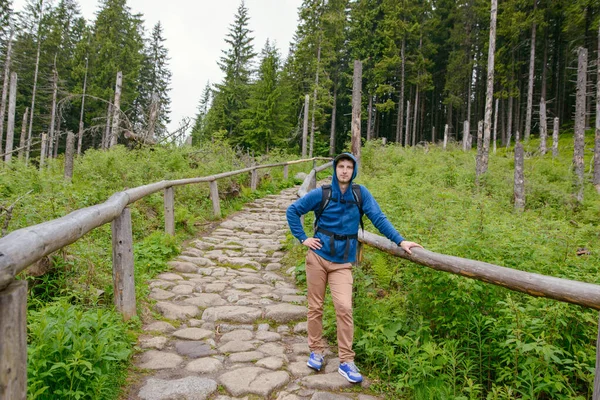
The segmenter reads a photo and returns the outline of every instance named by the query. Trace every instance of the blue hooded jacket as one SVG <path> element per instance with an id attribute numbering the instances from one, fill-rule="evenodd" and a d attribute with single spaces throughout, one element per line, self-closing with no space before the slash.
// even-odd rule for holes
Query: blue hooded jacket
<path id="1" fill-rule="evenodd" d="M 338 235 L 357 235 L 359 228 L 360 214 L 351 189 L 352 181 L 356 178 L 358 171 L 358 164 L 356 158 L 351 153 L 343 153 L 354 161 L 354 169 L 350 184 L 346 192 L 342 194 L 339 185 L 336 174 L 336 168 L 337 162 L 334 161 L 331 189 L 331 200 L 320 217 L 318 223 L 319 228 L 332 232 Z M 319 210 L 323 194 L 323 189 L 319 187 L 298 200 L 288 207 L 286 214 L 291 233 L 302 243 L 307 237 L 300 220 L 301 216 L 311 211 L 315 212 Z M 382 212 L 377 202 L 371 194 L 364 186 L 360 185 L 363 211 L 377 229 L 390 240 L 397 244 L 404 240 Z M 348 259 L 344 259 L 347 244 L 345 240 L 334 240 L 334 251 L 332 252 L 330 246 L 330 237 L 321 232 L 316 232 L 314 237 L 319 239 L 323 245 L 321 249 L 314 251 L 321 257 L 332 262 L 339 263 L 354 262 L 356 258 L 357 239 L 349 239 Z"/>

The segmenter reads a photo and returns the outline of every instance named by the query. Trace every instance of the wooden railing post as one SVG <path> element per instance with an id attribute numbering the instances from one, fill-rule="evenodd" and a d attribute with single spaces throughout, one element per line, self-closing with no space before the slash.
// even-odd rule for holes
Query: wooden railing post
<path id="1" fill-rule="evenodd" d="M 312 167 L 314 170 L 317 166 L 317 161 L 315 158 L 313 161 L 313 167 Z"/>
<path id="2" fill-rule="evenodd" d="M 313 175 L 311 179 L 311 184 L 310 182 L 309 190 L 313 190 L 316 189 L 317 183 L 317 174 L 316 170 L 313 169 L 314 174 Z"/>
<path id="3" fill-rule="evenodd" d="M 131 220 L 131 213 L 129 208 L 125 207 L 119 217 L 112 221 L 113 271 L 114 302 L 117 309 L 123 316 L 124 320 L 128 320 L 132 317 L 136 315 L 136 298 L 135 293 L 134 270 L 133 242 Z"/>
<path id="4" fill-rule="evenodd" d="M 595 373 L 593 393 L 592 400 L 600 400 L 600 318 L 599 316 L 598 330 L 598 334 L 596 344 L 596 354 Z"/>
<path id="5" fill-rule="evenodd" d="M 288 180 L 289 176 L 289 167 L 286 163 L 286 165 L 284 165 L 283 174 L 283 178 L 284 180 Z"/>
<path id="6" fill-rule="evenodd" d="M 174 235 L 175 233 L 174 205 L 174 187 L 167 187 L 164 191 L 164 210 L 165 228 L 165 232 L 170 235 Z"/>
<path id="7" fill-rule="evenodd" d="M 220 201 L 219 197 L 217 181 L 216 180 L 212 180 L 211 182 L 210 180 L 210 196 L 212 201 L 213 207 L 213 216 L 216 218 L 220 218 L 221 216 Z"/>
<path id="8" fill-rule="evenodd" d="M 251 175 L 251 190 L 254 191 L 257 189 L 258 183 L 258 172 L 256 168 L 252 170 Z"/>
<path id="9" fill-rule="evenodd" d="M 25 400 L 27 395 L 27 326 L 26 322 L 27 298 L 27 281 L 12 281 L 7 288 L 0 292 L 0 399 Z"/>

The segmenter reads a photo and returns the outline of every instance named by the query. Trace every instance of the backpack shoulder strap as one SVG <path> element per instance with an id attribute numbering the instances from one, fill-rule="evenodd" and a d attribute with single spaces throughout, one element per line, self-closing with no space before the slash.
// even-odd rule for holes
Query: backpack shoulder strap
<path id="1" fill-rule="evenodd" d="M 361 186 L 357 184 L 352 184 L 352 190 L 353 196 L 356 202 L 359 209 L 360 221 L 359 220 L 362 231 L 364 232 L 363 214 L 364 216 L 363 205 L 363 201 L 362 197 Z"/>
<path id="2" fill-rule="evenodd" d="M 329 203 L 331 199 L 332 191 L 331 186 L 332 185 L 328 184 L 322 186 L 322 195 L 321 202 L 319 208 L 315 213 L 314 227 L 316 228 L 318 224 L 318 222 L 323 212 Z"/>

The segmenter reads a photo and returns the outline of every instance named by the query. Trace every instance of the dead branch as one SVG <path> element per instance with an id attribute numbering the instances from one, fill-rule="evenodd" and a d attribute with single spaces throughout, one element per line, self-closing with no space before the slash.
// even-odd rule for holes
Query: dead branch
<path id="1" fill-rule="evenodd" d="M 1 234 L 0 237 L 4 236 L 7 234 L 8 228 L 10 221 L 12 218 L 12 213 L 15 206 L 21 199 L 30 194 L 34 190 L 30 190 L 30 191 L 23 195 L 17 198 L 10 206 L 6 207 L 0 204 L 0 215 L 5 214 L 6 214 L 2 228 Z"/>

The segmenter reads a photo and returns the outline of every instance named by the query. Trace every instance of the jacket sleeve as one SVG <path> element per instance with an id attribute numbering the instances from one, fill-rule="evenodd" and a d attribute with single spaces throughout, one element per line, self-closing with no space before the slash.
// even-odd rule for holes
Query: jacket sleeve
<path id="1" fill-rule="evenodd" d="M 303 228 L 300 217 L 311 211 L 315 211 L 320 204 L 322 196 L 322 188 L 318 188 L 311 191 L 303 197 L 294 202 L 287 208 L 286 215 L 291 232 L 301 243 L 308 237 Z"/>
<path id="2" fill-rule="evenodd" d="M 363 211 L 379 231 L 382 234 L 390 240 L 399 245 L 404 239 L 393 226 L 382 211 L 372 194 L 361 184 L 361 191 L 363 202 Z"/>

